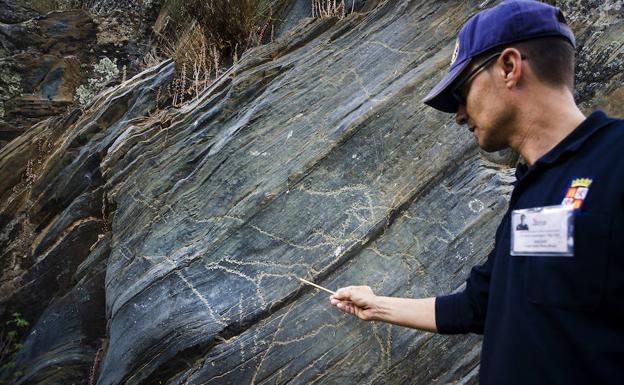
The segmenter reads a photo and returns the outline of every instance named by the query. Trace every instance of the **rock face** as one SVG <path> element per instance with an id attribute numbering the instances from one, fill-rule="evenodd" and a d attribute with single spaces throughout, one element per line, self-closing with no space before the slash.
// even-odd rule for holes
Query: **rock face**
<path id="1" fill-rule="evenodd" d="M 77 86 L 87 82 L 92 74 L 93 65 L 103 58 L 115 59 L 120 70 L 125 66 L 126 75 L 136 75 L 146 47 L 137 43 L 143 40 L 146 33 L 143 20 L 136 9 L 118 9 L 106 14 L 94 14 L 82 9 L 59 11 L 40 14 L 19 1 L 13 2 L 0 1 L 0 147 L 30 128 L 34 124 L 47 117 L 63 114 L 74 104 Z M 93 7 L 101 7 L 100 3 L 94 2 Z"/>
<path id="2" fill-rule="evenodd" d="M 88 43 L 95 39 L 96 27 L 89 15 L 82 11 L 55 12 L 42 19 L 35 25 L 30 22 L 2 25 L 3 46 L 10 51 L 16 51 L 26 43 L 30 50 L 18 53 L 7 61 L 17 68 L 13 70 L 21 75 L 20 94 L 12 97 L 4 103 L 5 119 L 17 127 L 26 128 L 45 117 L 60 114 L 73 102 L 75 89 L 81 82 L 80 59 L 76 55 L 80 50 L 81 44 Z"/>
<path id="3" fill-rule="evenodd" d="M 457 32 L 463 21 L 478 9 L 475 2 L 385 2 L 342 19 L 305 19 L 273 43 L 252 50 L 196 98 L 175 109 L 155 97 L 174 77 L 174 64 L 163 62 L 102 95 L 82 113 L 78 111 L 38 123 L 0 150 L 0 312 L 6 320 L 11 311 L 20 310 L 33 325 L 16 360 L 16 369 L 0 372 L 7 379 L 20 369 L 17 384 L 229 384 L 328 383 L 413 384 L 477 382 L 480 342 L 477 336 L 446 337 L 380 323 L 359 321 L 330 308 L 326 294 L 302 285 L 295 277 L 304 277 L 330 288 L 366 283 L 383 295 L 422 297 L 460 290 L 471 266 L 482 261 L 492 246 L 494 230 L 505 209 L 513 168 L 505 158 L 481 155 L 469 133 L 453 124 L 453 117 L 427 108 L 419 101 L 447 68 Z M 563 4 L 579 42 L 578 98 L 586 110 L 600 107 L 622 115 L 623 17 L 617 1 L 606 0 Z M 584 14 L 589 7 L 602 10 L 598 18 Z"/>

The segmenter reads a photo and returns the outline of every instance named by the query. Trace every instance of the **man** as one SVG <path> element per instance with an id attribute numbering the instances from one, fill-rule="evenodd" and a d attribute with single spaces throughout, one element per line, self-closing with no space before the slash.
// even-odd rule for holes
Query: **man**
<path id="1" fill-rule="evenodd" d="M 574 57 L 575 39 L 559 9 L 536 1 L 505 1 L 470 18 L 460 31 L 449 72 L 423 101 L 441 111 L 455 113 L 457 122 L 468 127 L 484 151 L 495 151 L 510 147 L 521 154 L 527 164 L 519 165 L 509 207 L 496 232 L 495 246 L 484 264 L 473 268 L 462 292 L 434 298 L 413 299 L 376 296 L 367 285 L 342 288 L 329 298 L 333 305 L 364 320 L 380 320 L 396 324 L 445 334 L 466 333 L 484 333 L 480 373 L 480 384 L 624 384 L 624 236 L 624 120 L 610 118 L 600 110 L 586 118 L 573 100 Z M 522 214 L 531 219 L 531 229 L 518 232 L 513 225 L 519 222 Z"/>
<path id="2" fill-rule="evenodd" d="M 524 222 L 526 217 L 523 213 L 521 216 L 520 214 L 520 223 L 516 226 L 516 230 L 529 230 L 528 224 L 527 224 Z"/>

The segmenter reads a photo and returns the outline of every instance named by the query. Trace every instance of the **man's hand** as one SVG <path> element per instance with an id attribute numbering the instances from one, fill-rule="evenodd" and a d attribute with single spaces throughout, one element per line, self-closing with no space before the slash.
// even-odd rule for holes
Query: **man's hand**
<path id="1" fill-rule="evenodd" d="M 435 297 L 416 299 L 378 296 L 374 294 L 371 288 L 367 286 L 351 286 L 338 289 L 335 295 L 330 296 L 330 302 L 344 312 L 354 315 L 363 320 L 374 320 L 388 322 L 394 324 L 427 331 L 436 332 L 437 330 L 435 315 Z"/>
<path id="2" fill-rule="evenodd" d="M 330 296 L 330 302 L 341 310 L 351 314 L 363 320 L 374 320 L 377 311 L 376 302 L 377 297 L 369 286 L 348 286 L 350 287 L 341 288 L 337 290 L 335 295 Z"/>

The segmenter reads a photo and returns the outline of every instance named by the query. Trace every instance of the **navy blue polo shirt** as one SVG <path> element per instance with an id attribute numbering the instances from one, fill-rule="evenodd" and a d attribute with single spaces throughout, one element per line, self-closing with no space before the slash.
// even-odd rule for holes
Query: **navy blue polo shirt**
<path id="1" fill-rule="evenodd" d="M 464 292 L 436 298 L 436 321 L 440 334 L 484 333 L 481 359 L 480 382 L 487 385 L 538 384 L 624 384 L 624 120 L 611 118 L 599 110 L 591 115 L 563 140 L 531 166 L 517 167 L 515 185 L 507 211 L 496 233 L 495 246 L 484 264 L 472 269 Z M 574 256 L 568 257 L 510 255 L 511 212 L 515 210 L 561 204 L 572 181 L 579 178 L 592 179 L 583 204 L 574 213 Z"/>

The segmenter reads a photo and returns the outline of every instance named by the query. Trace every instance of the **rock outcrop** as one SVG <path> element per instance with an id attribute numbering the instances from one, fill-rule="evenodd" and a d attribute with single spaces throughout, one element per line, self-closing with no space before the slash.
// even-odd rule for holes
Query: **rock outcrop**
<path id="1" fill-rule="evenodd" d="M 34 124 L 48 117 L 61 115 L 75 105 L 76 91 L 79 85 L 86 83 L 93 74 L 93 65 L 103 58 L 111 59 L 128 77 L 137 74 L 148 46 L 140 43 L 147 40 L 146 18 L 139 17 L 141 9 L 109 9 L 108 13 L 96 14 L 83 9 L 70 9 L 41 14 L 24 3 L 0 1 L 0 147 L 29 129 Z M 111 85 L 118 84 L 124 78 L 120 75 Z M 92 7 L 99 9 L 97 1 Z"/>
<path id="2" fill-rule="evenodd" d="M 295 277 L 307 278 L 330 288 L 353 284 L 369 284 L 380 294 L 416 297 L 459 291 L 471 266 L 482 261 L 492 246 L 494 230 L 505 209 L 514 167 L 508 156 L 486 156 L 479 151 L 470 133 L 455 126 L 452 116 L 432 111 L 419 101 L 447 68 L 461 22 L 486 3 L 446 1 L 387 1 L 343 18 L 304 19 L 273 43 L 253 49 L 197 97 L 176 108 L 156 95 L 174 79 L 174 63 L 164 62 L 103 93 L 83 113 L 79 111 L 41 121 L 0 149 L 0 312 L 5 320 L 12 310 L 19 310 L 33 325 L 16 360 L 16 369 L 0 372 L 6 379 L 19 369 L 18 384 L 220 384 L 313 383 L 382 384 L 477 383 L 480 341 L 477 336 L 441 336 L 380 323 L 359 321 L 329 307 L 326 294 L 302 285 Z M 622 115 L 623 37 L 624 21 L 618 1 L 604 0 L 562 4 L 579 41 L 578 98 L 585 111 L 600 107 Z M 586 14 L 589 7 L 601 10 L 598 17 Z"/>

